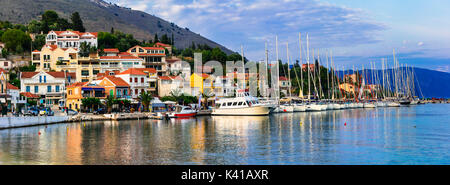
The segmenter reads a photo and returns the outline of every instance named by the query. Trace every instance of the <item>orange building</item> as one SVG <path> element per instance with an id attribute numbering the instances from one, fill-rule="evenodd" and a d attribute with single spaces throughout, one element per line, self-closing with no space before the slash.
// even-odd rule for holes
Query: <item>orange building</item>
<path id="1" fill-rule="evenodd" d="M 113 76 L 106 76 L 100 79 L 101 80 L 98 85 L 105 88 L 106 96 L 113 96 L 114 98 L 118 98 L 131 99 L 130 92 L 130 85 L 121 78 Z"/>

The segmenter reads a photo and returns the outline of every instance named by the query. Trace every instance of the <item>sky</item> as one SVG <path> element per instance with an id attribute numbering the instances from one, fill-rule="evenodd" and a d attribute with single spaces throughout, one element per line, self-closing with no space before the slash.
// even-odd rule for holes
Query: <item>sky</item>
<path id="1" fill-rule="evenodd" d="M 332 56 L 336 67 L 350 69 L 363 67 L 367 68 L 373 63 L 377 68 L 381 68 L 381 62 L 383 58 L 392 63 L 394 48 L 399 62 L 406 65 L 442 71 L 450 73 L 450 0 L 400 0 L 394 1 L 388 0 L 277 0 L 170 0 L 107 0 L 113 3 L 152 14 L 202 35 L 234 51 L 240 52 L 242 44 L 245 56 L 251 60 L 256 61 L 264 60 L 265 45 L 267 41 L 270 60 L 276 60 L 275 37 L 278 37 L 278 51 L 280 60 L 287 61 L 287 43 L 289 47 L 290 61 L 300 60 L 299 33 L 301 33 L 302 49 L 302 63 L 306 63 L 306 35 L 308 35 L 310 55 L 320 56 L 321 60 L 325 62 L 328 54 L 330 61 Z"/>

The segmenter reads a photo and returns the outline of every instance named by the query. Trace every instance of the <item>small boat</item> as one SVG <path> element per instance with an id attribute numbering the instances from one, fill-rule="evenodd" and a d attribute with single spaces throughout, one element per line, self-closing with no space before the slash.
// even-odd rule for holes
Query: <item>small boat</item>
<path id="1" fill-rule="evenodd" d="M 195 117 L 197 115 L 197 111 L 193 110 L 191 107 L 187 106 L 183 106 L 177 105 L 179 106 L 175 106 L 175 111 L 170 112 L 167 114 L 169 118 L 180 118 L 191 117 Z"/>

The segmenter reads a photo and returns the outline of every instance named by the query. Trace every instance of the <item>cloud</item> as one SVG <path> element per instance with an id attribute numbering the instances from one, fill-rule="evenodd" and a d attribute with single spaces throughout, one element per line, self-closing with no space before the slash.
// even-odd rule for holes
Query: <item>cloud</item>
<path id="1" fill-rule="evenodd" d="M 269 38 L 272 43 L 276 34 L 282 43 L 288 41 L 294 43 L 298 41 L 298 32 L 309 33 L 311 41 L 311 47 L 318 48 L 345 47 L 379 42 L 378 32 L 387 29 L 387 25 L 371 20 L 363 10 L 357 9 L 352 9 L 314 0 L 284 0 L 280 1 L 266 0 L 231 0 L 227 1 L 219 0 L 170 0 L 158 1 L 144 0 L 116 1 L 110 0 L 122 6 L 135 7 L 177 24 L 205 36 L 234 50 L 238 51 L 241 44 L 246 46 L 250 50 L 263 50 L 265 41 Z M 252 59 L 258 59 L 262 56 L 248 56 Z M 261 38 L 260 40 L 254 38 Z"/>
<path id="2" fill-rule="evenodd" d="M 424 44 L 424 42 L 419 42 L 418 41 L 417 46 L 423 46 Z"/>

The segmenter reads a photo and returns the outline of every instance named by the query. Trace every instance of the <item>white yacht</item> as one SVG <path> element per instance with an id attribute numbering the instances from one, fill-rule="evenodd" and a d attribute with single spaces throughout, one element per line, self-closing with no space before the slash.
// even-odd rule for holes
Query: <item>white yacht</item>
<path id="1" fill-rule="evenodd" d="M 373 102 L 368 102 L 364 103 L 364 108 L 376 108 L 376 104 Z"/>
<path id="2" fill-rule="evenodd" d="M 306 107 L 306 111 L 321 111 L 322 109 L 322 105 L 320 105 L 314 102 L 311 102 L 307 104 Z"/>
<path id="3" fill-rule="evenodd" d="M 389 101 L 388 103 L 387 101 L 387 106 L 390 107 L 400 107 L 400 104 L 397 102 L 393 101 Z"/>
<path id="4" fill-rule="evenodd" d="M 247 92 L 240 90 L 237 94 L 235 98 L 226 98 L 220 99 L 216 101 L 216 108 L 212 111 L 211 115 L 214 116 L 257 116 L 268 115 L 270 111 L 268 106 L 259 103 L 258 99 L 252 96 Z"/>
<path id="5" fill-rule="evenodd" d="M 302 103 L 303 104 L 294 104 L 294 112 L 305 112 L 306 110 L 306 105 Z"/>

